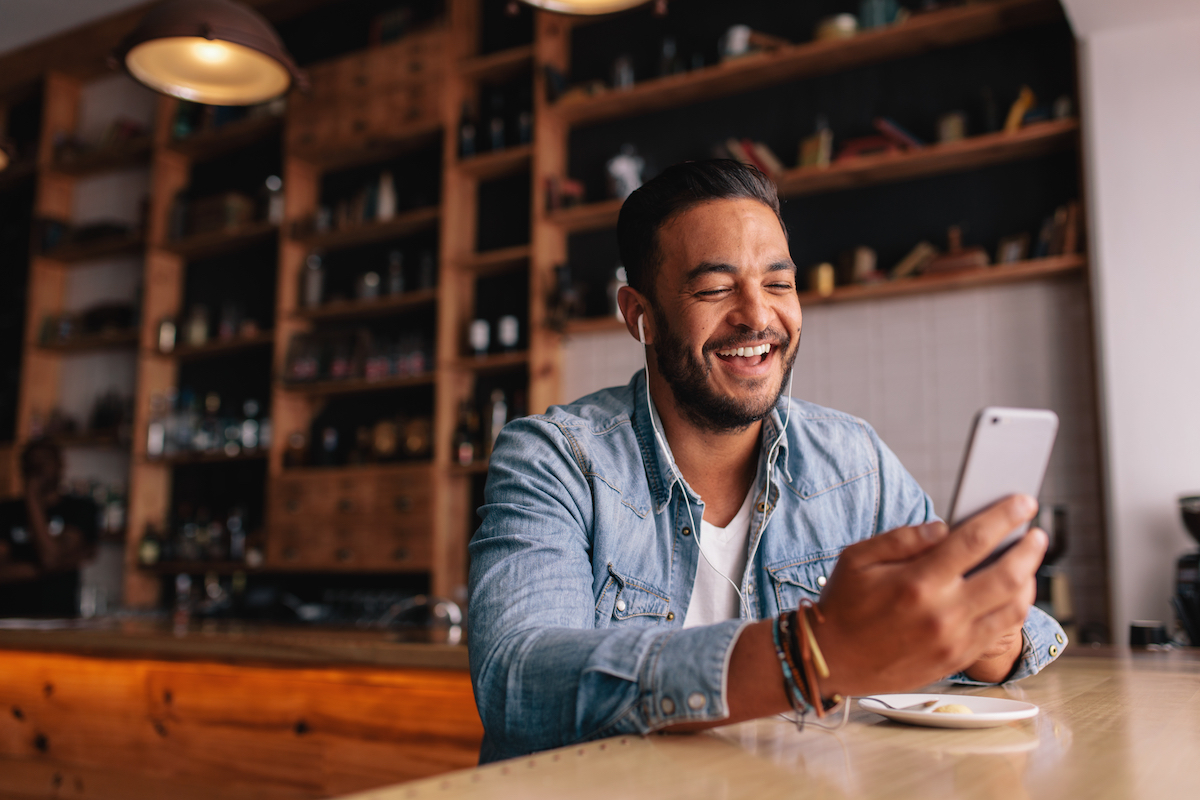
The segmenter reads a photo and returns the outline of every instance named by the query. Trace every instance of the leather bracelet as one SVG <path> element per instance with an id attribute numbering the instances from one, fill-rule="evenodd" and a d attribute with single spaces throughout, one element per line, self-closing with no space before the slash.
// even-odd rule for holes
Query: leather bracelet
<path id="1" fill-rule="evenodd" d="M 830 674 L 829 670 L 811 627 L 808 617 L 808 612 L 810 609 L 819 624 L 825 620 L 817 606 L 810 601 L 806 600 L 801 602 L 798 610 L 800 647 L 805 676 L 812 691 L 811 701 L 819 717 L 823 717 L 825 711 L 829 710 L 843 702 L 843 698 L 836 694 L 828 700 L 821 697 L 816 677 L 828 678 Z"/>
<path id="2" fill-rule="evenodd" d="M 782 614 L 772 620 L 772 633 L 776 654 L 780 664 L 789 704 L 792 708 L 802 719 L 807 710 L 807 700 L 797 683 L 795 676 L 790 666 L 787 654 L 784 648 L 780 627 Z M 800 726 L 800 720 L 796 724 Z"/>

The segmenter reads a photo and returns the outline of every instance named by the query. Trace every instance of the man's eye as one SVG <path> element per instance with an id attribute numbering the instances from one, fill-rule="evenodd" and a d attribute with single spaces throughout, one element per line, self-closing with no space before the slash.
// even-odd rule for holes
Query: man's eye
<path id="1" fill-rule="evenodd" d="M 727 288 L 722 287 L 720 288 L 701 290 L 696 292 L 697 296 L 714 296 L 719 295 L 728 291 Z"/>

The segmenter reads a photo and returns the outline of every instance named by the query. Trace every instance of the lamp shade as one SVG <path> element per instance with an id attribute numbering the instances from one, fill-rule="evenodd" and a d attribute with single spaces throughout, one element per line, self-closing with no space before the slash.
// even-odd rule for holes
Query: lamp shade
<path id="1" fill-rule="evenodd" d="M 262 102 L 285 93 L 294 82 L 303 86 L 304 79 L 271 24 L 255 11 L 232 0 L 167 0 L 148 11 L 139 24 L 122 42 L 115 54 L 134 78 L 158 92 L 197 102 L 215 105 L 248 105 Z"/>
<path id="2" fill-rule="evenodd" d="M 530 5 L 546 10 L 565 14 L 588 15 L 594 15 L 610 13 L 625 10 L 645 3 L 650 0 L 524 0 Z"/>

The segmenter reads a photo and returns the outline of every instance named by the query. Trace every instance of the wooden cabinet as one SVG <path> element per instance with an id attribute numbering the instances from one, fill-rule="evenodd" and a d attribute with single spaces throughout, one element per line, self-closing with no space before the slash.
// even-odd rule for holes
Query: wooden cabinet
<path id="1" fill-rule="evenodd" d="M 267 567 L 281 569 L 403 571 L 428 570 L 431 565 L 432 495 L 432 467 L 387 467 L 315 469 L 283 474 L 272 481 L 269 491 Z"/>

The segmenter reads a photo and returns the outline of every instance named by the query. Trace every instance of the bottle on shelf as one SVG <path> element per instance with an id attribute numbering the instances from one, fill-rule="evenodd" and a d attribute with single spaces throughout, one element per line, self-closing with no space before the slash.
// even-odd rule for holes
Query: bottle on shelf
<path id="1" fill-rule="evenodd" d="M 284 196 L 282 179 L 276 175 L 269 175 L 264 182 L 265 198 L 265 206 L 263 218 L 272 225 L 281 225 L 284 219 Z"/>
<path id="2" fill-rule="evenodd" d="M 469 102 L 463 102 L 459 134 L 459 146 L 460 158 L 468 158 L 474 156 L 477 152 L 477 127 L 473 110 Z"/>
<path id="3" fill-rule="evenodd" d="M 166 412 L 164 399 L 160 393 L 153 393 L 150 398 L 150 417 L 147 427 L 146 455 L 152 458 L 162 457 L 166 450 Z"/>
<path id="4" fill-rule="evenodd" d="M 190 311 L 187 326 L 187 342 L 190 346 L 199 347 L 207 344 L 209 336 L 209 324 L 207 307 L 202 304 L 194 304 Z"/>
<path id="5" fill-rule="evenodd" d="M 488 429 L 486 443 L 486 453 L 490 456 L 502 428 L 508 419 L 508 409 L 506 397 L 503 389 L 495 388 L 491 393 L 488 406 L 487 421 Z"/>
<path id="6" fill-rule="evenodd" d="M 519 323 L 518 318 L 514 315 L 503 315 L 497 322 L 497 339 L 501 347 L 504 352 L 511 352 L 515 351 L 519 340 Z"/>
<path id="7" fill-rule="evenodd" d="M 302 276 L 301 295 L 302 305 L 308 308 L 315 308 L 321 305 L 323 300 L 325 271 L 321 254 L 313 251 L 307 256 Z"/>
<path id="8" fill-rule="evenodd" d="M 506 145 L 506 140 L 504 99 L 502 91 L 496 90 L 491 93 L 490 100 L 489 135 L 490 149 L 495 152 L 504 149 Z"/>
<path id="9" fill-rule="evenodd" d="M 485 357 L 488 353 L 490 341 L 490 326 L 486 319 L 475 319 L 470 324 L 468 332 L 469 343 L 476 357 L 481 358 Z"/>
<path id="10" fill-rule="evenodd" d="M 376 194 L 375 220 L 386 221 L 390 220 L 395 216 L 397 208 L 397 196 L 393 174 L 386 170 L 380 174 Z"/>
<path id="11" fill-rule="evenodd" d="M 453 449 L 457 463 L 463 466 L 468 466 L 475 461 L 480 449 L 479 444 L 479 416 L 469 401 L 464 400 L 460 405 L 453 441 Z"/>
<path id="12" fill-rule="evenodd" d="M 402 294 L 405 290 L 405 285 L 403 267 L 403 252 L 397 248 L 389 252 L 388 257 L 387 284 L 387 290 L 389 295 L 397 295 Z"/>

